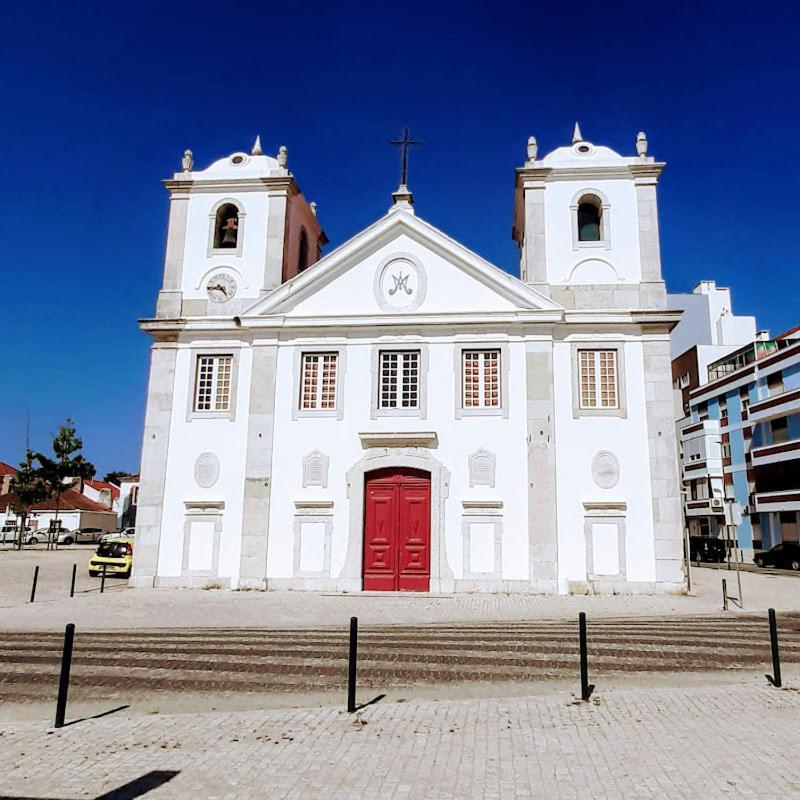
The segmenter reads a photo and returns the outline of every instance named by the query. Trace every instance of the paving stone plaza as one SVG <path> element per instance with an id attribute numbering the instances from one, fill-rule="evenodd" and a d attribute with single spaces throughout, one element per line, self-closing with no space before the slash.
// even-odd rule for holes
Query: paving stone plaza
<path id="1" fill-rule="evenodd" d="M 37 723 L 1 726 L 4 757 L 0 766 L 0 796 L 48 798 L 136 797 L 140 795 L 113 791 L 131 783 L 150 798 L 309 798 L 350 799 L 509 798 L 788 798 L 800 796 L 797 729 L 800 693 L 748 683 L 712 688 L 600 691 L 595 702 L 580 703 L 564 693 L 543 697 L 375 704 L 354 716 L 335 708 L 105 718 L 89 720 L 48 733 Z M 746 735 L 747 758 L 738 752 Z"/>
<path id="2" fill-rule="evenodd" d="M 291 798 L 786 798 L 800 796 L 800 739 L 800 580 L 789 576 L 743 574 L 744 610 L 720 612 L 720 578 L 737 583 L 726 570 L 697 569 L 693 597 L 574 597 L 490 596 L 385 598 L 181 590 L 162 592 L 129 590 L 119 581 L 100 594 L 98 582 L 81 577 L 71 600 L 64 579 L 83 551 L 65 550 L 55 554 L 0 554 L 0 798 Z M 52 729 L 64 623 L 77 624 L 66 727 Z M 358 712 L 345 712 L 347 621 L 352 613 L 360 618 Z M 597 686 L 589 702 L 580 702 L 576 615 L 583 609 L 589 618 L 589 678 Z M 766 606 L 778 608 L 784 687 L 772 688 L 763 676 L 771 670 Z M 36 603 L 27 602 L 33 562 L 42 563 Z M 170 614 L 157 613 L 168 593 Z"/>

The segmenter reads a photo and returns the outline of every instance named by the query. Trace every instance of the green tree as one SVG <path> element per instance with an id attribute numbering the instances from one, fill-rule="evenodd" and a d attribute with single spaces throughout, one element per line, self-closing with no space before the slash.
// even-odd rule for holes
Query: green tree
<path id="1" fill-rule="evenodd" d="M 109 482 L 117 486 L 121 485 L 120 484 L 120 480 L 127 476 L 131 473 L 124 471 L 113 471 L 106 473 L 102 480 L 105 482 Z"/>
<path id="2" fill-rule="evenodd" d="M 18 528 L 16 534 L 16 546 L 18 550 L 23 546 L 28 517 L 32 506 L 48 498 L 48 490 L 41 472 L 41 468 L 33 466 L 34 455 L 29 448 L 26 452 L 26 459 L 20 465 L 16 475 L 11 481 L 10 490 L 14 497 L 10 505 L 18 519 Z"/>
<path id="3" fill-rule="evenodd" d="M 64 491 L 72 487 L 74 479 L 92 478 L 95 473 L 94 465 L 84 459 L 83 455 L 79 452 L 83 446 L 82 440 L 76 434 L 75 425 L 71 419 L 67 419 L 54 438 L 52 447 L 54 459 L 39 453 L 34 455 L 41 465 L 41 475 L 45 483 L 49 496 L 54 497 L 56 501 L 55 517 L 53 524 L 56 534 L 53 540 L 57 543 L 57 533 L 60 526 L 59 514 L 61 497 Z M 53 545 L 48 536 L 48 549 Z"/>

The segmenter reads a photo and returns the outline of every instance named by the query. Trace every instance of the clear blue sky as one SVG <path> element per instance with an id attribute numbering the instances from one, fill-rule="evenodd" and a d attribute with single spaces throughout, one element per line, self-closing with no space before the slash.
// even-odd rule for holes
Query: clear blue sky
<path id="1" fill-rule="evenodd" d="M 321 220 L 334 247 L 385 212 L 398 177 L 397 153 L 386 144 L 406 124 L 426 145 L 411 155 L 410 179 L 418 214 L 515 275 L 518 261 L 510 235 L 515 167 L 522 163 L 527 136 L 536 134 L 542 153 L 567 142 L 577 118 L 587 139 L 632 155 L 637 130 L 647 131 L 652 155 L 669 162 L 660 187 L 662 254 L 669 289 L 684 292 L 705 277 L 733 287 L 735 312 L 752 314 L 775 333 L 800 322 L 797 243 L 800 58 L 797 33 L 800 14 L 787 3 L 636 3 L 264 3 L 127 4 L 5 3 L 0 15 L 4 77 L 0 177 L 5 203 L 0 217 L 4 377 L 0 394 L 0 460 L 17 463 L 23 455 L 25 409 L 29 408 L 32 446 L 43 449 L 61 421 L 71 415 L 98 470 L 138 470 L 149 344 L 135 320 L 152 314 L 161 274 L 168 199 L 159 182 L 177 169 L 183 149 L 190 146 L 199 166 L 250 145 L 258 132 L 268 153 L 285 143 L 291 167 L 307 197 L 318 202 Z"/>

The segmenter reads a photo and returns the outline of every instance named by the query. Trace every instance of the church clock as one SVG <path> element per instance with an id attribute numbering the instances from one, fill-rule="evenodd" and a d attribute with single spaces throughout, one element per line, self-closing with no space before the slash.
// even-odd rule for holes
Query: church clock
<path id="1" fill-rule="evenodd" d="M 221 303 L 231 300 L 236 295 L 237 285 L 233 277 L 225 273 L 220 272 L 215 274 L 210 277 L 206 285 L 206 291 L 209 299 L 214 302 Z"/>

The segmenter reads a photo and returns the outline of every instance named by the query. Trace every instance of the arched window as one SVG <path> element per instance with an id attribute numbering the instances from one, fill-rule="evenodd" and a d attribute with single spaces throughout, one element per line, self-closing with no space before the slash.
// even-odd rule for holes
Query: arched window
<path id="1" fill-rule="evenodd" d="M 239 224 L 239 211 L 237 207 L 231 203 L 224 203 L 217 211 L 215 220 L 214 237 L 214 249 L 234 249 L 238 246 Z"/>
<path id="2" fill-rule="evenodd" d="M 592 196 L 585 196 L 579 201 L 577 212 L 578 236 L 578 241 L 602 241 L 602 206 L 599 200 Z"/>
<path id="3" fill-rule="evenodd" d="M 302 228 L 300 235 L 298 253 L 298 273 L 301 272 L 308 267 L 309 247 L 308 237 L 305 228 Z"/>

